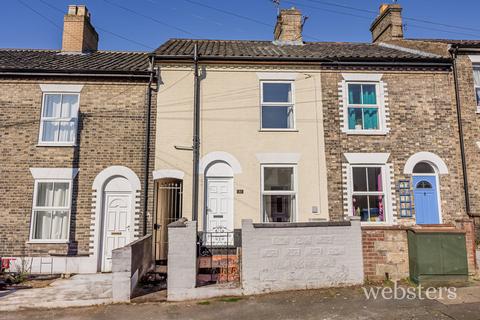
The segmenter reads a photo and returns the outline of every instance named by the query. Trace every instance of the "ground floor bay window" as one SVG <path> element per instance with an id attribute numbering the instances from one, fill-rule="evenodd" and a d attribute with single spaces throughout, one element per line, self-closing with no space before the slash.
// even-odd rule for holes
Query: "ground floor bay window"
<path id="1" fill-rule="evenodd" d="M 262 200 L 263 222 L 291 222 L 295 221 L 296 207 L 296 170 L 295 166 L 277 165 L 268 165 L 262 166 Z"/>

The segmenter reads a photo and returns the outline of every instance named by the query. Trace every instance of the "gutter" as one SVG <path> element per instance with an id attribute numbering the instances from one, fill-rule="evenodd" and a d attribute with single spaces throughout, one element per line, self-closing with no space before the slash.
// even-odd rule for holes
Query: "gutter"
<path id="1" fill-rule="evenodd" d="M 306 63 L 304 62 L 326 65 L 390 65 L 413 66 L 436 66 L 451 67 L 451 59 L 446 58 L 436 59 L 428 59 L 424 62 L 420 61 L 389 61 L 367 60 L 361 61 L 360 59 L 348 61 L 350 60 L 337 61 L 335 60 L 304 57 L 303 58 L 293 57 L 266 57 L 234 56 L 226 56 L 212 57 L 204 56 L 199 59 L 205 62 L 224 62 L 222 61 L 243 62 L 248 61 L 253 63 L 258 62 L 285 62 Z M 191 61 L 191 56 L 183 55 L 156 55 L 156 61 Z M 436 60 L 439 62 L 431 62 L 431 60 Z"/>
<path id="2" fill-rule="evenodd" d="M 73 77 L 103 77 L 126 78 L 137 78 L 150 79 L 150 72 L 144 73 L 134 73 L 130 74 L 126 73 L 86 73 L 68 72 L 62 73 L 64 72 L 48 72 L 40 71 L 42 72 L 28 71 L 14 71 L 10 70 L 6 71 L 0 71 L 0 75 L 3 76 L 50 76 Z"/>
<path id="3" fill-rule="evenodd" d="M 461 114 L 461 102 L 459 90 L 458 78 L 457 59 L 459 46 L 455 46 L 449 49 L 449 50 L 453 60 L 453 71 L 455 92 L 457 119 L 459 131 L 459 135 L 462 167 L 465 198 L 465 202 L 466 210 L 468 216 L 472 217 L 470 207 L 470 202 L 467 171 L 465 151 L 464 138 L 462 121 Z"/>
<path id="4" fill-rule="evenodd" d="M 156 76 L 156 71 L 154 67 L 154 62 L 155 58 L 152 56 L 150 60 L 149 80 L 146 92 L 146 120 L 145 143 L 145 152 L 144 157 L 145 161 L 144 166 L 144 197 L 143 210 L 144 216 L 143 227 L 144 235 L 148 234 L 147 233 L 147 219 L 149 188 L 149 180 L 150 170 L 149 166 L 150 158 L 151 123 L 151 112 L 152 90 L 154 90 L 152 87 L 153 81 Z"/>

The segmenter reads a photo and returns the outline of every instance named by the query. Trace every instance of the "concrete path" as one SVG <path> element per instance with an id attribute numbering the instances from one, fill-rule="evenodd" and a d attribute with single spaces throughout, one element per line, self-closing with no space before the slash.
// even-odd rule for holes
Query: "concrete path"
<path id="1" fill-rule="evenodd" d="M 76 320 L 90 320 L 111 319 L 116 320 L 139 319 L 193 319 L 197 320 L 226 319 L 232 320 L 243 319 L 249 320 L 254 319 L 262 320 L 266 319 L 285 320 L 300 319 L 304 320 L 331 319 L 403 319 L 449 319 L 480 320 L 480 303 L 466 303 L 450 305 L 446 305 L 434 300 L 396 300 L 374 299 L 367 300 L 360 287 L 349 288 L 288 292 L 256 296 L 233 298 L 213 299 L 202 301 L 175 303 L 119 304 L 81 308 L 46 310 L 32 310 L 4 313 L 0 312 L 0 320 L 31 320 L 35 319 Z M 480 286 L 476 292 L 480 295 Z"/>
<path id="2" fill-rule="evenodd" d="M 49 286 L 42 288 L 28 289 L 24 289 L 12 291 L 0 291 L 0 311 L 8 311 L 31 308 L 58 308 L 88 306 L 110 303 L 112 302 L 112 274 L 85 274 L 83 275 L 76 275 L 68 279 L 59 279 L 53 282 Z"/>

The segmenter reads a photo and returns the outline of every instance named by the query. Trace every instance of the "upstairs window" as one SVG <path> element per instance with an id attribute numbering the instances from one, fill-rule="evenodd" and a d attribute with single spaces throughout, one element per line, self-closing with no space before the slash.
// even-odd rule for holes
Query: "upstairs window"
<path id="1" fill-rule="evenodd" d="M 33 212 L 32 214 L 31 241 L 49 241 L 51 242 L 68 240 L 68 236 L 70 212 L 70 198 L 71 181 L 61 181 L 59 180 L 51 181 L 42 180 L 35 183 Z"/>
<path id="2" fill-rule="evenodd" d="M 269 82 L 263 81 L 261 84 L 261 129 L 284 130 L 295 129 L 294 118 L 293 82 L 285 82 L 275 81 Z"/>
<path id="3" fill-rule="evenodd" d="M 380 130 L 380 107 L 378 101 L 378 84 L 372 83 L 348 83 L 348 129 L 357 131 L 370 130 Z"/>
<path id="4" fill-rule="evenodd" d="M 476 97 L 477 108 L 480 108 L 480 66 L 476 66 L 473 70 L 474 78 L 474 85 Z"/>
<path id="5" fill-rule="evenodd" d="M 39 139 L 39 144 L 53 144 L 74 145 L 76 141 L 76 135 L 79 99 L 79 94 L 46 93 L 43 97 L 43 103 Z"/>

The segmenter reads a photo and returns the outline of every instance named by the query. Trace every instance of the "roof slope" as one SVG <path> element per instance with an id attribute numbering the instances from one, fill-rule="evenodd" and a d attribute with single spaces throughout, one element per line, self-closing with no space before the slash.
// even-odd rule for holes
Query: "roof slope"
<path id="1" fill-rule="evenodd" d="M 452 39 L 418 39 L 412 38 L 414 39 L 407 39 L 405 40 L 416 41 L 432 42 L 443 43 L 457 46 L 466 47 L 480 47 L 480 40 L 472 40 Z"/>
<path id="2" fill-rule="evenodd" d="M 155 52 L 157 57 L 161 59 L 187 58 L 193 56 L 194 44 L 198 44 L 199 53 L 203 58 L 220 59 L 230 59 L 253 60 L 261 59 L 284 60 L 314 60 L 335 62 L 338 61 L 382 61 L 386 62 L 417 61 L 441 61 L 446 59 L 431 56 L 428 54 L 416 53 L 369 43 L 314 42 L 307 42 L 303 45 L 279 45 L 269 41 L 213 40 L 170 39 L 158 48 Z"/>
<path id="3" fill-rule="evenodd" d="M 0 49 L 0 72 L 25 72 L 68 73 L 103 74 L 148 74 L 149 60 L 147 53 L 133 52 L 97 51 L 90 53 L 63 53 L 57 50 L 8 49 Z"/>

